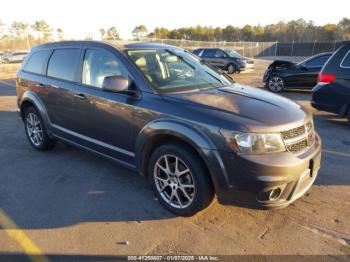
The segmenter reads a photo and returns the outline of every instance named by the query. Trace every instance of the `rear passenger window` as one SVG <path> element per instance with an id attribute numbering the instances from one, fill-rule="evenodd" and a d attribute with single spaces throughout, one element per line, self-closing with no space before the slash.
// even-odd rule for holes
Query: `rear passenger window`
<path id="1" fill-rule="evenodd" d="M 75 79 L 76 70 L 77 64 L 79 57 L 80 50 L 76 48 L 68 48 L 66 49 L 56 49 L 53 53 L 49 61 L 47 73 L 48 76 L 57 78 L 70 81 L 74 81 Z"/>
<path id="2" fill-rule="evenodd" d="M 82 79 L 82 83 L 88 85 L 100 88 L 102 88 L 103 81 L 106 76 L 112 76 L 116 75 L 121 76 L 128 77 L 128 72 L 118 59 L 111 53 L 107 51 L 95 49 L 87 49 L 85 54 L 83 66 Z"/>
<path id="3" fill-rule="evenodd" d="M 216 53 L 216 50 L 212 49 L 206 49 L 205 51 L 204 49 L 203 56 L 206 57 L 214 57 Z"/>
<path id="4" fill-rule="evenodd" d="M 306 66 L 309 67 L 322 67 L 326 62 L 329 58 L 330 56 L 326 55 L 328 56 L 324 56 L 318 57 L 314 59 L 310 60 L 307 63 L 306 61 Z"/>
<path id="5" fill-rule="evenodd" d="M 46 59 L 47 59 L 50 52 L 49 50 L 42 50 L 44 51 L 39 51 L 32 54 L 28 61 L 25 65 L 23 69 L 24 71 L 32 73 L 41 74 L 43 73 L 45 62 L 46 64 Z"/>
<path id="6" fill-rule="evenodd" d="M 350 68 L 350 50 L 343 59 L 341 63 L 342 68 L 343 67 Z"/>

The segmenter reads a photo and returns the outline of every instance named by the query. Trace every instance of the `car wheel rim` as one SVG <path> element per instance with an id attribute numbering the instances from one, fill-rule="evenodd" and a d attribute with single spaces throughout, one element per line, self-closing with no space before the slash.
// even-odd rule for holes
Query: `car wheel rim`
<path id="1" fill-rule="evenodd" d="M 281 91 L 283 87 L 283 80 L 281 78 L 277 77 L 274 77 L 270 79 L 269 84 L 269 89 L 276 92 L 277 91 Z"/>
<path id="2" fill-rule="evenodd" d="M 193 202 L 195 194 L 195 185 L 194 180 L 192 174 L 190 170 L 184 161 L 178 157 L 173 155 L 162 155 L 157 161 L 154 167 L 154 179 L 157 190 L 162 199 L 172 207 L 179 209 L 187 208 Z"/>
<path id="3" fill-rule="evenodd" d="M 230 73 L 233 73 L 234 72 L 234 68 L 231 64 L 228 69 L 229 74 Z"/>
<path id="4" fill-rule="evenodd" d="M 28 136 L 30 140 L 35 146 L 39 146 L 42 144 L 43 138 L 43 131 L 41 123 L 37 115 L 33 113 L 29 113 L 27 116 L 26 120 L 26 124 Z"/>

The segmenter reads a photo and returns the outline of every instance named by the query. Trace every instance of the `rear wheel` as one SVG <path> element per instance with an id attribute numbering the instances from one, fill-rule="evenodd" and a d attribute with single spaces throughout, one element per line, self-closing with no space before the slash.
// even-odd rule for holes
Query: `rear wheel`
<path id="1" fill-rule="evenodd" d="M 278 76 L 273 76 L 269 78 L 266 85 L 269 90 L 276 93 L 283 91 L 284 87 L 284 82 L 282 78 Z"/>
<path id="2" fill-rule="evenodd" d="M 149 168 L 149 178 L 156 195 L 162 204 L 169 210 L 177 215 L 184 216 L 191 216 L 207 207 L 213 199 L 214 193 L 210 179 L 203 165 L 198 156 L 185 146 L 172 144 L 168 144 L 158 147 L 151 156 Z"/>
<path id="3" fill-rule="evenodd" d="M 50 149 L 54 147 L 55 143 L 47 134 L 47 132 L 40 115 L 36 108 L 32 107 L 30 107 L 26 109 L 25 114 L 24 121 L 27 137 L 31 145 L 36 149 L 41 151 L 45 151 Z"/>

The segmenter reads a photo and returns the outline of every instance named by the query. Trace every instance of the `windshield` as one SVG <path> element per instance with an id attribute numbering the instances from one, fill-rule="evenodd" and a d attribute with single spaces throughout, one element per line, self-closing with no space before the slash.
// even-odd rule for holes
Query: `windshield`
<path id="1" fill-rule="evenodd" d="M 143 73 L 155 89 L 159 92 L 175 92 L 192 91 L 192 90 L 226 86 L 232 83 L 223 75 L 223 74 L 207 65 L 199 59 L 187 52 L 182 50 L 152 49 L 147 49 L 145 50 L 128 50 L 127 54 L 136 65 Z"/>
<path id="2" fill-rule="evenodd" d="M 242 58 L 244 57 L 237 52 L 237 51 L 231 49 L 227 49 L 225 50 L 227 54 L 231 57 L 236 58 Z"/>

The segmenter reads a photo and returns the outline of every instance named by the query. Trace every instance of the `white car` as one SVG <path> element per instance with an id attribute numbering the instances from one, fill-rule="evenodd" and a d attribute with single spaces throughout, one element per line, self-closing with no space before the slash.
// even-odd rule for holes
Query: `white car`
<path id="1" fill-rule="evenodd" d="M 8 56 L 4 57 L 3 56 L 2 62 L 5 63 L 16 63 L 23 62 L 24 59 L 27 54 L 27 52 L 15 52 Z"/>

